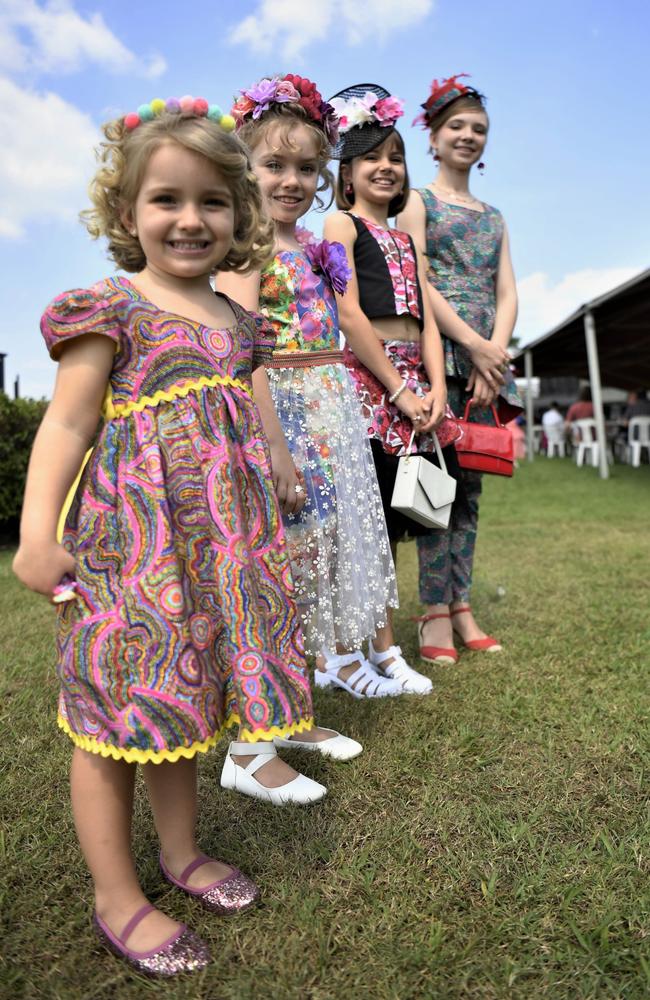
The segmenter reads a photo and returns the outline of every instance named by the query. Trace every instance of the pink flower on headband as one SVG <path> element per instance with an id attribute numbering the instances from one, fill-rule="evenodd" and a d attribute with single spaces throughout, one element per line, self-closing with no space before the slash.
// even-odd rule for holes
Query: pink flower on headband
<path id="1" fill-rule="evenodd" d="M 275 101 L 280 103 L 285 102 L 298 102 L 300 99 L 300 94 L 290 81 L 286 80 L 283 80 L 278 83 L 275 95 Z"/>
<path id="2" fill-rule="evenodd" d="M 391 126 L 399 117 L 403 116 L 403 103 L 399 98 L 392 96 L 377 101 L 374 107 L 374 113 L 378 123 L 382 126 Z"/>

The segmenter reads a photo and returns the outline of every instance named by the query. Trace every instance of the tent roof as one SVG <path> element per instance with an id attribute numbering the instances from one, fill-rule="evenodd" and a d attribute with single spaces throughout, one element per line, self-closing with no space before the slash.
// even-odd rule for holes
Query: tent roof
<path id="1" fill-rule="evenodd" d="M 627 282 L 582 306 L 562 323 L 541 337 L 522 347 L 520 353 L 532 351 L 533 375 L 550 377 L 571 375 L 581 378 L 589 379 L 584 329 L 584 315 L 590 311 L 594 318 L 602 384 L 623 389 L 650 388 L 650 267 Z"/>

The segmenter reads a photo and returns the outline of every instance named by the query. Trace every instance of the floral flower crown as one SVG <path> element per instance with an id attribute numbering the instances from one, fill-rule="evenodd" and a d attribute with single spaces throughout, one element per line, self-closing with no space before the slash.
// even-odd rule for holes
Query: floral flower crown
<path id="1" fill-rule="evenodd" d="M 204 98 L 197 98 L 187 95 L 180 98 L 169 98 L 165 101 L 157 97 L 148 104 L 143 104 L 139 106 L 136 112 L 131 112 L 124 116 L 124 125 L 128 131 L 132 131 L 143 123 L 161 116 L 165 113 L 173 115 L 181 115 L 185 117 L 205 117 L 218 124 L 227 132 L 234 130 L 236 123 L 232 116 L 224 113 L 218 105 L 214 104 L 210 105 Z"/>
<path id="2" fill-rule="evenodd" d="M 332 106 L 323 100 L 322 96 L 312 81 L 293 74 L 287 74 L 282 77 L 278 76 L 263 78 L 249 88 L 243 90 L 231 109 L 231 114 L 235 121 L 238 130 L 249 117 L 256 121 L 274 104 L 297 104 L 304 109 L 309 119 L 323 131 L 330 145 L 334 145 L 338 139 L 338 119 Z"/>
<path id="3" fill-rule="evenodd" d="M 354 96 L 349 99 L 336 97 L 332 99 L 332 105 L 339 118 L 339 132 L 344 134 L 354 127 L 358 127 L 371 123 L 378 124 L 383 127 L 393 127 L 398 118 L 404 115 L 403 109 L 404 101 L 394 96 L 378 97 L 377 93 L 369 90 L 362 96 Z"/>
<path id="4" fill-rule="evenodd" d="M 439 81 L 435 78 L 432 82 L 429 97 L 421 106 L 423 110 L 413 121 L 413 125 L 419 124 L 425 129 L 429 128 L 432 121 L 447 105 L 461 96 L 468 95 L 483 103 L 484 97 L 474 88 L 458 82 L 462 76 L 468 78 L 470 74 L 462 73 Z"/>

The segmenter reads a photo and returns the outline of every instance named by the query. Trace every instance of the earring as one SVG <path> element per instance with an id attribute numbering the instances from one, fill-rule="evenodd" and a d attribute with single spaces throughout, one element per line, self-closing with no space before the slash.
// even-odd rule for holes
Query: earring
<path id="1" fill-rule="evenodd" d="M 353 192 L 353 186 L 351 182 L 348 182 L 345 186 L 344 190 L 346 195 L 351 195 Z"/>
<path id="2" fill-rule="evenodd" d="M 435 151 L 434 150 L 433 158 L 435 162 L 439 162 L 440 160 L 440 158 L 437 152 Z"/>
<path id="3" fill-rule="evenodd" d="M 485 163 L 481 160 L 478 164 L 478 170 L 481 175 L 483 175 L 485 171 Z"/>

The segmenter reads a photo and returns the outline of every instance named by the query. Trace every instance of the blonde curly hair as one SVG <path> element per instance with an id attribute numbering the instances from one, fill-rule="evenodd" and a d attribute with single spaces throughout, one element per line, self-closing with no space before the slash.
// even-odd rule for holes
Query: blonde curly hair
<path id="1" fill-rule="evenodd" d="M 312 122 L 304 108 L 298 103 L 274 104 L 256 120 L 249 117 L 239 129 L 237 134 L 251 152 L 264 139 L 272 128 L 277 128 L 278 152 L 282 145 L 290 149 L 294 148 L 290 133 L 296 124 L 304 124 L 315 138 L 320 181 L 315 199 L 320 210 L 325 210 L 332 204 L 334 196 L 334 176 L 327 166 L 331 157 L 331 148 L 323 131 Z M 319 192 L 329 192 L 329 200 L 326 202 L 320 197 Z"/>
<path id="2" fill-rule="evenodd" d="M 100 166 L 88 189 L 93 207 L 82 212 L 81 217 L 92 238 L 107 237 L 109 255 L 120 268 L 129 272 L 140 272 L 147 263 L 138 238 L 130 234 L 122 220 L 125 213 L 134 206 L 151 155 L 163 144 L 173 142 L 208 159 L 224 178 L 233 196 L 235 211 L 235 223 L 233 243 L 225 258 L 217 265 L 217 270 L 242 272 L 263 268 L 273 254 L 273 224 L 266 216 L 257 179 L 251 168 L 248 152 L 239 138 L 207 118 L 186 116 L 178 114 L 163 114 L 130 130 L 126 129 L 123 118 L 108 122 L 102 127 L 105 140 L 96 151 Z"/>

